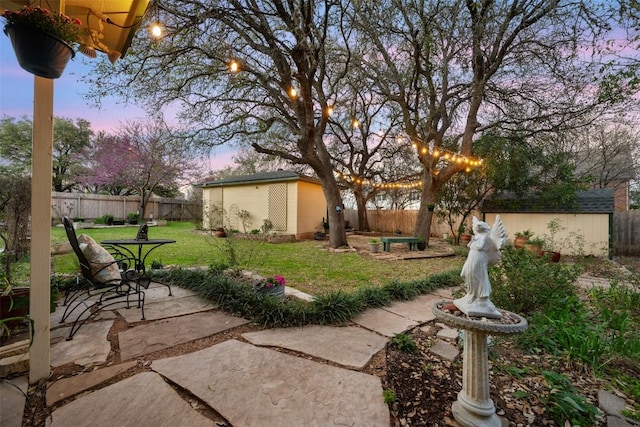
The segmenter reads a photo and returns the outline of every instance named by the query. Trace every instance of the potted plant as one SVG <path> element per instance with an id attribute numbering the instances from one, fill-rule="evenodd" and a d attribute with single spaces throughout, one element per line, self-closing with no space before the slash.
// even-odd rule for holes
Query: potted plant
<path id="1" fill-rule="evenodd" d="M 515 233 L 514 243 L 514 247 L 516 248 L 520 248 L 524 247 L 524 244 L 533 236 L 533 232 L 530 230 L 526 230 L 524 231 Z"/>
<path id="2" fill-rule="evenodd" d="M 462 223 L 459 228 L 458 231 L 459 231 L 460 241 L 466 244 L 471 241 L 471 234 L 467 233 L 466 230 L 467 229 L 466 224 Z"/>
<path id="3" fill-rule="evenodd" d="M 369 241 L 370 252 L 375 253 L 379 252 L 380 244 L 380 243 L 379 239 L 375 238 L 371 238 Z"/>
<path id="4" fill-rule="evenodd" d="M 551 253 L 551 257 L 550 258 L 552 262 L 559 262 L 561 257 L 560 249 L 564 246 L 561 241 L 557 237 L 558 233 L 565 230 L 566 228 L 561 226 L 561 222 L 559 218 L 554 218 L 547 224 L 547 228 L 549 232 L 549 235 L 545 235 L 545 249 Z"/>
<path id="5" fill-rule="evenodd" d="M 427 245 L 424 239 L 420 237 L 416 237 L 418 238 L 417 249 L 421 251 L 423 251 L 426 249 Z"/>
<path id="6" fill-rule="evenodd" d="M 140 216 L 139 214 L 135 212 L 132 212 L 127 215 L 127 220 L 129 224 L 134 225 L 138 224 L 139 220 L 140 220 Z"/>
<path id="7" fill-rule="evenodd" d="M 6 22 L 4 31 L 10 39 L 19 64 L 22 68 L 31 73 L 46 78 L 54 79 L 61 76 L 69 60 L 75 55 L 72 44 L 78 42 L 79 38 L 81 22 L 77 19 L 72 19 L 63 14 L 50 11 L 38 6 L 25 6 L 17 12 L 6 10 L 3 15 Z"/>
<path id="8" fill-rule="evenodd" d="M 258 281 L 254 286 L 257 292 L 261 294 L 283 298 L 285 293 L 285 289 L 286 281 L 284 277 L 279 275 L 274 275 L 274 276 Z"/>
<path id="9" fill-rule="evenodd" d="M 545 242 L 543 239 L 536 237 L 530 237 L 524 245 L 524 248 L 537 254 L 542 254 Z"/>
<path id="10" fill-rule="evenodd" d="M 2 288 L 0 294 L 0 336 L 9 335 L 12 329 L 21 324 L 28 319 L 30 287 L 14 287 L 7 282 Z"/>
<path id="11" fill-rule="evenodd" d="M 329 231 L 329 223 L 327 218 L 326 221 L 324 217 L 323 216 L 321 225 L 324 232 L 326 235 Z"/>

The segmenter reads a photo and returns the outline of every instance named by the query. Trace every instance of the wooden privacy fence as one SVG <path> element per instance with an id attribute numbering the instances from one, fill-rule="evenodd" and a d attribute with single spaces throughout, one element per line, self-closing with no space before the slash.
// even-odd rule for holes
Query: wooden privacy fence
<path id="1" fill-rule="evenodd" d="M 636 256 L 640 255 L 640 211 L 634 210 L 635 211 L 615 212 L 613 217 L 614 255 L 627 255 Z"/>
<path id="2" fill-rule="evenodd" d="M 117 219 L 125 219 L 129 213 L 135 213 L 139 210 L 140 196 L 119 196 L 95 194 L 52 192 L 52 219 L 59 219 L 63 216 L 68 216 L 74 218 L 95 219 L 107 214 L 113 215 Z M 149 218 L 180 221 L 202 220 L 202 201 L 179 199 L 152 197 L 147 204 L 145 214 L 140 213 L 142 218 Z"/>
<path id="3" fill-rule="evenodd" d="M 377 232 L 388 234 L 395 234 L 397 230 L 401 231 L 403 235 L 413 235 L 418 214 L 418 210 L 368 210 L 368 218 L 370 229 Z M 431 227 L 431 235 L 441 237 L 445 233 L 451 234 L 449 227 L 446 223 L 439 223 L 435 215 Z M 353 209 L 345 209 L 345 218 L 353 228 L 358 229 L 358 220 L 357 211 Z"/>

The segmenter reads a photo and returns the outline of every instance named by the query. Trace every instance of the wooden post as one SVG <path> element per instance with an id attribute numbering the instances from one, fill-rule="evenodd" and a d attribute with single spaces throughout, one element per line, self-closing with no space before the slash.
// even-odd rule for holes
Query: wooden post
<path id="1" fill-rule="evenodd" d="M 34 323 L 33 343 L 30 349 L 30 364 L 29 383 L 34 384 L 48 377 L 50 373 L 50 271 L 52 178 L 53 116 L 53 98 L 54 80 L 35 76 L 34 87 L 33 137 L 32 156 L 32 172 L 30 274 L 30 316 Z"/>

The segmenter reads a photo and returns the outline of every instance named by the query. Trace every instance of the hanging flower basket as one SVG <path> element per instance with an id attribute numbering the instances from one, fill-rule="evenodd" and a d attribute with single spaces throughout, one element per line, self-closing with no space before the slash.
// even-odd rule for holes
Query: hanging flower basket
<path id="1" fill-rule="evenodd" d="M 69 44 L 54 36 L 36 29 L 17 24 L 5 26 L 4 31 L 10 39 L 19 65 L 25 70 L 35 75 L 46 78 L 53 79 L 59 78 L 62 74 L 69 60 L 75 56 L 73 49 Z"/>
<path id="2" fill-rule="evenodd" d="M 80 33 L 81 21 L 76 18 L 72 19 L 66 15 L 37 6 L 25 6 L 18 11 L 4 10 L 2 14 L 6 24 L 3 30 L 11 40 L 18 62 L 22 68 L 31 73 L 41 77 L 53 79 L 60 77 L 68 62 L 75 55 L 71 44 L 78 42 Z"/>

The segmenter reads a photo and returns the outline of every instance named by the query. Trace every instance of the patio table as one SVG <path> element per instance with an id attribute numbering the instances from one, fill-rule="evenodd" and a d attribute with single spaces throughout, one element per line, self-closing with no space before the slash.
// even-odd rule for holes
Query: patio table
<path id="1" fill-rule="evenodd" d="M 144 275 L 146 271 L 146 260 L 150 253 L 157 248 L 164 245 L 174 243 L 177 241 L 170 239 L 149 239 L 145 240 L 141 239 L 116 239 L 114 240 L 105 240 L 101 241 L 101 245 L 115 247 L 124 251 L 132 258 L 136 259 L 135 271 Z M 137 255 L 135 252 L 136 248 L 130 249 L 130 246 L 137 247 Z"/>

